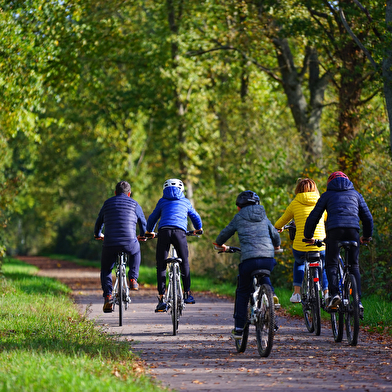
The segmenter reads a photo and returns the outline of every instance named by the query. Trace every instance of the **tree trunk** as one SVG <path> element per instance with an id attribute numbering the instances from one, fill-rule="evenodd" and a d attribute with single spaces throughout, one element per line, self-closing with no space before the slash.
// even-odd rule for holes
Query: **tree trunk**
<path id="1" fill-rule="evenodd" d="M 383 60 L 382 67 L 382 71 L 384 79 L 384 92 L 386 103 L 386 108 L 388 113 L 390 133 L 390 147 L 392 150 L 392 53 L 391 42 L 389 39 L 385 49 L 385 56 Z M 386 0 L 386 26 L 388 34 L 392 34 L 392 0 Z"/>

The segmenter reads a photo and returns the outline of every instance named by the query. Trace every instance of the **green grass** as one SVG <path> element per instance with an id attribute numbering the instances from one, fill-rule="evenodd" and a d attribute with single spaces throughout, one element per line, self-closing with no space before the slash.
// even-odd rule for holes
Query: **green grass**
<path id="1" fill-rule="evenodd" d="M 78 313 L 77 309 L 69 297 L 69 289 L 65 286 L 53 279 L 34 276 L 36 268 L 12 259 L 7 259 L 3 266 L 4 278 L 0 279 L 1 292 L 0 301 L 0 391 L 117 391 L 121 390 L 134 391 L 157 391 L 162 390 L 148 377 L 137 371 L 143 369 L 137 356 L 132 353 L 129 343 L 107 334 L 103 330 L 96 327 L 93 322 Z"/>

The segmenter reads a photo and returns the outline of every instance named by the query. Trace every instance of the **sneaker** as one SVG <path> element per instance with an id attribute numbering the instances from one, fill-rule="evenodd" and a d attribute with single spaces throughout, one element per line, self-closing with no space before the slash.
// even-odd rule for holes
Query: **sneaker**
<path id="1" fill-rule="evenodd" d="M 275 322 L 274 328 L 274 332 L 277 332 L 279 328 L 279 327 Z"/>
<path id="2" fill-rule="evenodd" d="M 273 296 L 274 304 L 275 309 L 279 309 L 281 306 L 279 302 L 279 298 L 274 294 Z"/>
<path id="3" fill-rule="evenodd" d="M 104 301 L 103 312 L 105 313 L 109 313 L 113 312 L 113 299 L 111 294 L 110 294 L 106 296 Z"/>
<path id="4" fill-rule="evenodd" d="M 301 303 L 301 298 L 300 294 L 296 293 L 293 293 L 290 299 L 290 302 L 293 303 Z"/>
<path id="5" fill-rule="evenodd" d="M 155 312 L 166 312 L 167 310 L 167 305 L 163 298 L 160 299 L 158 296 L 158 305 L 156 307 Z"/>
<path id="6" fill-rule="evenodd" d="M 185 293 L 184 296 L 184 303 L 187 304 L 195 304 L 195 301 L 193 296 L 189 293 Z"/>
<path id="7" fill-rule="evenodd" d="M 137 279 L 131 279 L 130 282 L 130 290 L 132 290 L 137 291 L 139 288 L 139 286 L 136 280 Z"/>
<path id="8" fill-rule="evenodd" d="M 231 332 L 231 337 L 235 340 L 237 340 L 242 339 L 243 331 L 243 329 L 239 328 L 234 328 Z"/>
<path id="9" fill-rule="evenodd" d="M 339 295 L 336 295 L 332 297 L 329 302 L 328 307 L 329 310 L 337 310 L 338 307 L 341 302 L 341 299 Z"/>
<path id="10" fill-rule="evenodd" d="M 360 300 L 359 305 L 359 316 L 362 321 L 364 317 L 364 308 L 362 303 Z"/>

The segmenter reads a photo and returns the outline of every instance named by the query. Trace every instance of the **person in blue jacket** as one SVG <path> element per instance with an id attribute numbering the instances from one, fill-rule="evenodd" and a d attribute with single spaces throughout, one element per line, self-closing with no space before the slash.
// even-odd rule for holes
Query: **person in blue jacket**
<path id="1" fill-rule="evenodd" d="M 110 198 L 105 201 L 100 211 L 95 224 L 94 237 L 99 240 L 103 240 L 101 259 L 101 274 L 100 274 L 104 300 L 103 312 L 108 313 L 113 312 L 112 283 L 112 270 L 114 266 L 118 252 L 124 251 L 128 254 L 129 266 L 129 270 L 128 274 L 131 290 L 138 290 L 138 285 L 137 281 L 139 273 L 139 269 L 141 260 L 140 247 L 138 239 L 143 240 L 146 228 L 146 220 L 142 209 L 138 203 L 131 196 L 131 187 L 129 183 L 125 181 L 121 181 L 116 185 L 115 192 L 115 196 Z M 137 236 L 136 231 L 137 224 L 139 227 L 139 236 Z M 104 235 L 102 232 L 104 227 Z"/>
<path id="2" fill-rule="evenodd" d="M 165 261 L 167 258 L 171 243 L 176 250 L 178 257 L 183 260 L 180 266 L 184 290 L 184 301 L 187 305 L 196 303 L 190 292 L 191 283 L 190 272 L 188 257 L 188 246 L 186 238 L 187 225 L 189 216 L 195 229 L 195 233 L 202 231 L 202 222 L 200 217 L 190 202 L 184 195 L 184 186 L 182 181 L 178 179 L 167 179 L 163 185 L 163 196 L 158 202 L 154 210 L 149 217 L 147 221 L 147 228 L 146 233 L 154 235 L 153 231 L 158 219 L 158 239 L 156 251 L 157 275 L 158 304 L 154 312 L 165 312 L 167 309 L 167 305 L 164 300 L 164 296 L 166 289 L 166 265 Z"/>
<path id="3" fill-rule="evenodd" d="M 234 313 L 235 325 L 231 335 L 235 339 L 241 339 L 247 318 L 247 306 L 252 288 L 252 281 L 251 273 L 258 269 L 267 269 L 271 271 L 277 263 L 274 257 L 275 249 L 279 249 L 281 241 L 280 236 L 277 230 L 268 219 L 264 208 L 260 203 L 260 198 L 255 192 L 249 190 L 241 192 L 237 197 L 236 202 L 238 212 L 229 224 L 220 233 L 216 239 L 215 245 L 225 251 L 227 247 L 224 243 L 237 232 L 241 248 L 241 262 L 238 267 L 239 272 L 236 292 Z M 261 283 L 270 285 L 273 292 L 274 290 L 269 277 L 264 277 Z M 274 293 L 274 302 L 277 306 L 280 302 Z"/>
<path id="4" fill-rule="evenodd" d="M 361 283 L 359 265 L 359 243 L 370 242 L 373 229 L 373 219 L 368 207 L 361 194 L 355 190 L 353 184 L 345 173 L 338 171 L 330 175 L 327 182 L 327 191 L 322 194 L 306 221 L 304 231 L 304 237 L 307 239 L 312 239 L 316 227 L 324 211 L 327 210 L 326 231 L 326 250 L 325 261 L 330 293 L 330 301 L 327 307 L 331 310 L 336 310 L 341 301 L 338 291 L 338 281 L 337 272 L 339 260 L 339 249 L 338 245 L 339 241 L 356 241 L 358 246 L 351 248 L 348 256 L 350 261 L 351 267 L 350 271 L 355 277 L 358 288 L 359 296 L 361 300 Z M 363 229 L 363 236 L 360 237 L 360 221 L 362 221 Z M 363 306 L 360 301 L 360 309 L 363 313 Z"/>

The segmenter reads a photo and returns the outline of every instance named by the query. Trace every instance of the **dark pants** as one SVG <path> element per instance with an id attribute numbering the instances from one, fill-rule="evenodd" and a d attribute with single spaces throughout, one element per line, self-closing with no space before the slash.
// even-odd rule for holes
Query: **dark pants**
<path id="1" fill-rule="evenodd" d="M 239 265 L 239 269 L 238 282 L 236 292 L 235 307 L 234 311 L 235 327 L 238 328 L 244 328 L 247 318 L 247 307 L 250 295 L 253 290 L 253 280 L 251 276 L 252 272 L 258 269 L 267 269 L 272 271 L 275 265 L 277 264 L 274 258 L 253 258 L 242 261 Z M 269 277 L 263 277 L 260 283 L 263 284 L 268 284 L 274 290 Z"/>
<path id="2" fill-rule="evenodd" d="M 133 279 L 137 280 L 139 273 L 139 269 L 141 261 L 140 247 L 138 243 L 129 246 L 107 247 L 102 247 L 101 262 L 101 283 L 104 297 L 110 294 L 111 296 L 113 287 L 112 278 L 112 271 L 114 267 L 118 253 L 122 251 L 126 252 L 128 255 L 128 264 L 129 268 L 128 275 L 129 280 Z"/>
<path id="3" fill-rule="evenodd" d="M 168 257 L 170 246 L 172 243 L 177 253 L 178 257 L 182 259 L 180 266 L 182 276 L 182 280 L 184 288 L 184 292 L 189 292 L 191 283 L 188 256 L 188 246 L 186 238 L 186 234 L 184 230 L 180 229 L 163 228 L 158 231 L 158 241 L 156 250 L 157 272 L 157 289 L 159 294 L 161 295 L 165 294 L 166 286 L 166 265 L 165 261 Z"/>
<path id="4" fill-rule="evenodd" d="M 349 272 L 355 276 L 359 295 L 361 299 L 361 281 L 359 267 L 359 250 L 360 238 L 358 230 L 352 229 L 337 228 L 337 229 L 328 230 L 326 240 L 326 269 L 329 285 L 330 296 L 334 296 L 338 294 L 338 277 L 337 273 L 340 253 L 338 245 L 338 241 L 356 241 L 359 245 L 356 247 L 352 247 L 349 252 L 348 257 L 351 266 Z"/>

